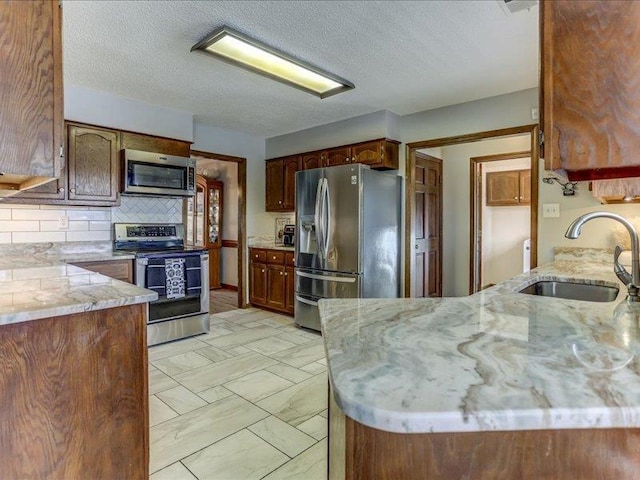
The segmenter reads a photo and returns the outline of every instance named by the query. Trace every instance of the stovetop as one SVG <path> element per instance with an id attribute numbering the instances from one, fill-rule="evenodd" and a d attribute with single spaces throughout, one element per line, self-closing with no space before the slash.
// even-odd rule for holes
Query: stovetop
<path id="1" fill-rule="evenodd" d="M 185 246 L 184 229 L 183 224 L 135 224 L 115 223 L 114 228 L 114 251 L 125 251 L 135 253 L 137 258 L 154 257 L 171 257 L 198 254 L 207 249 L 199 246 Z"/>

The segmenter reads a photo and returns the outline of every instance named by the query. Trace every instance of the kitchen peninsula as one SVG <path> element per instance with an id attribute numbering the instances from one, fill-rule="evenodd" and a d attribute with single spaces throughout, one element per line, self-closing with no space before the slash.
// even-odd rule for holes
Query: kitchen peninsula
<path id="1" fill-rule="evenodd" d="M 531 478 L 637 478 L 640 462 L 636 449 L 640 441 L 640 372 L 638 323 L 625 322 L 625 290 L 612 272 L 612 252 L 593 262 L 598 252 L 584 251 L 573 261 L 558 260 L 468 297 L 435 299 L 321 300 L 320 307 L 332 392 L 330 402 L 330 479 L 401 478 Z M 621 287 L 615 301 L 601 303 L 570 300 L 517 293 L 540 279 L 573 279 Z"/>
<path id="2" fill-rule="evenodd" d="M 0 478 L 148 478 L 148 408 L 146 322 L 148 302 L 157 299 L 156 293 L 66 263 L 64 255 L 33 255 L 32 249 L 29 255 L 4 255 L 0 263 L 0 454 Z M 69 256 L 75 261 L 99 261 L 115 258 L 108 252 L 90 254 L 85 252 Z"/>

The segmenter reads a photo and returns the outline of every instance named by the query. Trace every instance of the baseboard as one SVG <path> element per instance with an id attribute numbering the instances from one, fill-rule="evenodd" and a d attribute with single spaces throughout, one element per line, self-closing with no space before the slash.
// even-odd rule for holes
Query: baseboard
<path id="1" fill-rule="evenodd" d="M 223 283 L 221 284 L 221 288 L 236 291 L 238 291 L 238 287 L 236 286 Z"/>

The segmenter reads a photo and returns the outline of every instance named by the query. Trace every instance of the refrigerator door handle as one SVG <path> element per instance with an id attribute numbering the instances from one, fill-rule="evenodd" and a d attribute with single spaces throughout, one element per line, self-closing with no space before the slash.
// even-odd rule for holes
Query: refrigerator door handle
<path id="1" fill-rule="evenodd" d="M 322 195 L 323 189 L 323 182 L 324 178 L 320 178 L 317 185 L 316 198 L 314 214 L 314 221 L 316 233 L 316 241 L 318 248 L 318 253 L 321 254 L 323 250 L 322 245 L 322 237 L 321 214 Z"/>
<path id="2" fill-rule="evenodd" d="M 298 276 L 318 280 L 339 282 L 346 283 L 352 283 L 356 282 L 356 277 L 342 277 L 334 276 L 320 275 L 299 271 L 297 271 L 296 274 Z"/>
<path id="3" fill-rule="evenodd" d="M 329 245 L 329 241 L 331 237 L 331 227 L 330 223 L 331 215 L 330 200 L 328 182 L 326 178 L 324 178 L 323 213 L 323 229 L 324 257 L 327 258 L 328 254 Z"/>
<path id="4" fill-rule="evenodd" d="M 318 305 L 318 303 L 304 298 L 297 295 L 296 296 L 296 300 L 302 303 L 312 306 L 317 307 Z"/>

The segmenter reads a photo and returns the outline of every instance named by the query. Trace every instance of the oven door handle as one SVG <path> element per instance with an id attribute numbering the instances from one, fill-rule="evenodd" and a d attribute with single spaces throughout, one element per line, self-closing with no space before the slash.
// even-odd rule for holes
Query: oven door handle
<path id="1" fill-rule="evenodd" d="M 298 276 L 316 280 L 329 281 L 348 283 L 352 283 L 356 282 L 356 278 L 352 277 L 342 277 L 334 276 L 320 275 L 299 271 L 297 271 L 296 274 Z"/>
<path id="2" fill-rule="evenodd" d="M 305 304 L 316 307 L 318 306 L 318 303 L 304 298 L 297 295 L 296 296 L 296 300 L 304 304 Z"/>

